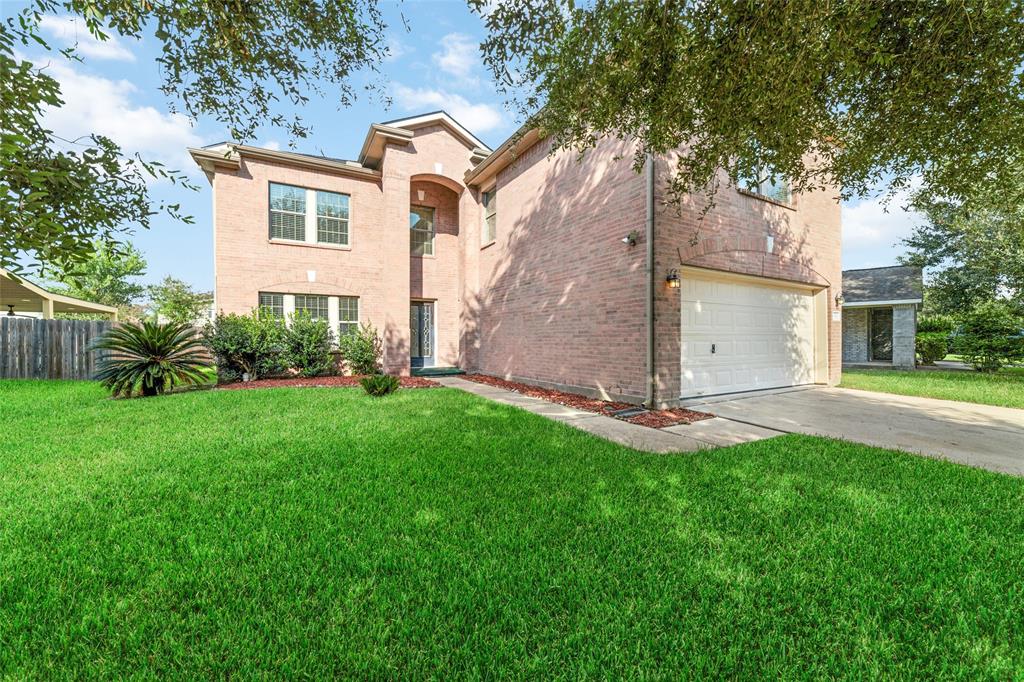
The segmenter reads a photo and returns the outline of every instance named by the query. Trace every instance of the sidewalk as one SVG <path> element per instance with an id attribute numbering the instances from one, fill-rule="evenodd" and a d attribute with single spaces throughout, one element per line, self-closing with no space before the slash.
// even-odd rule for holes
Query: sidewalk
<path id="1" fill-rule="evenodd" d="M 447 387 L 462 390 L 502 404 L 510 405 L 560 422 L 594 435 L 634 449 L 659 453 L 688 452 L 725 446 L 781 435 L 781 432 L 745 424 L 720 417 L 662 429 L 646 427 L 598 414 L 523 395 L 512 391 L 455 377 L 436 377 L 435 380 Z"/>

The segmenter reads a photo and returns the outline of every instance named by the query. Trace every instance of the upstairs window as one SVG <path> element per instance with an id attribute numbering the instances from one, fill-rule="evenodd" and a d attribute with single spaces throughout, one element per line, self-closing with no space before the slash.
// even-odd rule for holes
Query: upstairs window
<path id="1" fill-rule="evenodd" d="M 306 234 L 305 229 L 306 189 L 292 186 L 274 183 L 270 183 L 270 238 L 275 239 L 284 239 L 298 241 L 305 241 Z"/>
<path id="2" fill-rule="evenodd" d="M 746 175 L 741 175 L 739 179 L 739 186 L 746 191 L 780 203 L 788 204 L 792 203 L 792 192 L 788 181 L 784 178 L 777 176 L 774 171 L 766 167 L 761 167 Z"/>
<path id="3" fill-rule="evenodd" d="M 270 183 L 270 238 L 318 244 L 348 246 L 350 241 L 349 218 L 349 196 L 341 193 L 309 189 L 277 183 Z"/>
<path id="4" fill-rule="evenodd" d="M 410 246 L 412 256 L 434 255 L 434 208 L 419 206 L 411 206 L 410 211 L 410 231 L 411 237 Z"/>
<path id="5" fill-rule="evenodd" d="M 317 242 L 344 245 L 349 245 L 349 231 L 348 227 L 349 211 L 349 197 L 343 194 L 321 191 L 316 191 L 317 215 Z"/>
<path id="6" fill-rule="evenodd" d="M 482 201 L 484 209 L 484 222 L 482 230 L 482 242 L 484 246 L 496 240 L 496 190 L 492 189 L 482 193 Z"/>

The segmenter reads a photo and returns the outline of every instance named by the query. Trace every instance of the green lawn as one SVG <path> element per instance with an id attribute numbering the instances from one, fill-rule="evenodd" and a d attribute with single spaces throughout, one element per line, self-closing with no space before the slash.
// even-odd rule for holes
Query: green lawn
<path id="1" fill-rule="evenodd" d="M 922 369 L 910 371 L 886 370 L 843 370 L 841 387 L 905 395 L 962 401 L 999 406 L 1024 408 L 1024 368 L 1006 368 L 997 373 L 991 374 L 969 371 L 951 371 Z"/>
<path id="2" fill-rule="evenodd" d="M 905 454 L 815 438 L 791 436 L 722 450 L 672 456 L 638 453 L 536 416 L 448 389 L 405 391 L 383 399 L 369 399 L 357 389 L 199 391 L 137 401 L 108 401 L 94 383 L 4 382 L 0 387 L 0 678 L 153 677 L 549 677 L 915 678 L 1020 679 L 1024 669 L 1024 480 Z"/>

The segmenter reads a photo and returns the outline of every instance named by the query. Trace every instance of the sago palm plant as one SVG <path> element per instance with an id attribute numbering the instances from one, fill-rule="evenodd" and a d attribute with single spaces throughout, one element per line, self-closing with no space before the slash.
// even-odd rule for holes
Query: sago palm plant
<path id="1" fill-rule="evenodd" d="M 201 340 L 189 324 L 160 323 L 147 321 L 140 323 L 127 323 L 114 328 L 96 340 L 92 349 L 106 352 L 99 360 L 96 378 L 116 396 L 130 397 L 137 392 L 144 396 L 158 395 L 177 385 L 191 385 L 203 383 L 207 378 L 204 372 L 209 366 Z"/>

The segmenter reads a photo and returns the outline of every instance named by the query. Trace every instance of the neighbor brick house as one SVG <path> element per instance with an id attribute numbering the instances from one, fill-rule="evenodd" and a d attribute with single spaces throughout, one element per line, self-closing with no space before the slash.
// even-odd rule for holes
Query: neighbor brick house
<path id="1" fill-rule="evenodd" d="M 916 345 L 917 311 L 923 303 L 923 285 L 922 268 L 914 266 L 890 266 L 843 271 L 844 316 L 843 321 L 843 363 L 848 366 L 867 365 L 881 365 L 913 370 L 916 365 Z"/>
<path id="2" fill-rule="evenodd" d="M 573 153 L 550 153 L 550 145 L 531 130 L 492 150 L 443 111 L 370 126 L 362 150 L 354 161 L 228 144 L 189 150 L 212 182 L 216 309 L 244 314 L 261 305 L 286 316 L 299 309 L 324 318 L 341 332 L 358 322 L 371 322 L 383 333 L 387 371 L 407 374 L 419 367 L 453 367 L 619 399 L 669 404 L 695 396 L 814 383 L 836 383 L 841 367 L 841 323 L 835 300 L 840 292 L 840 213 L 835 190 L 792 195 L 785 186 L 764 183 L 719 190 L 712 210 L 704 212 L 703 196 L 692 196 L 677 209 L 665 202 L 664 188 L 672 166 L 671 158 L 652 158 L 644 174 L 632 170 L 633 143 L 608 138 L 579 159 Z"/>

